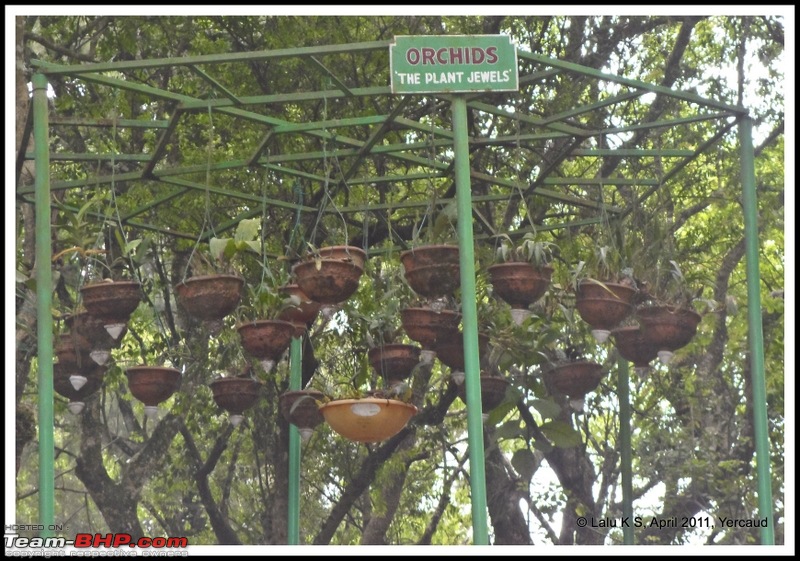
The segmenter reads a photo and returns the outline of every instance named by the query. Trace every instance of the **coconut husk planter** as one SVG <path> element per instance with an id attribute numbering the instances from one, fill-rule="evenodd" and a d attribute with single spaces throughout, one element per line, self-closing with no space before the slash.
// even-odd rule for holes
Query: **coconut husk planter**
<path id="1" fill-rule="evenodd" d="M 244 411 L 252 407 L 257 401 L 260 394 L 261 384 L 257 381 L 251 378 L 228 377 L 230 378 L 218 378 L 208 384 L 212 391 L 214 401 L 220 407 L 230 413 L 230 421 L 235 426 L 239 424 L 242 420 Z"/>
<path id="2" fill-rule="evenodd" d="M 317 256 L 307 258 L 293 266 L 292 270 L 298 286 L 312 301 L 322 304 L 337 304 L 347 300 L 357 290 L 360 279 L 363 273 L 366 257 L 366 253 L 360 248 L 352 246 L 333 246 L 320 249 Z"/>
<path id="3" fill-rule="evenodd" d="M 577 411 L 583 410 L 584 402 L 584 396 L 598 387 L 605 374 L 601 364 L 587 361 L 576 361 L 555 366 L 546 376 L 549 387 L 566 396 L 570 399 L 570 405 Z"/>
<path id="4" fill-rule="evenodd" d="M 236 328 L 239 334 L 242 346 L 247 353 L 260 360 L 265 370 L 269 373 L 276 362 L 280 360 L 283 354 L 288 348 L 295 333 L 295 325 L 290 322 L 281 320 L 257 320 L 239 324 Z"/>
<path id="5" fill-rule="evenodd" d="M 446 335 L 449 331 L 457 330 L 461 319 L 461 314 L 451 310 L 435 310 L 431 308 L 421 308 L 415 307 L 401 310 L 401 324 L 409 338 L 419 343 L 426 349 L 432 349 L 440 337 Z"/>
<path id="6" fill-rule="evenodd" d="M 504 401 L 507 389 L 511 383 L 506 378 L 497 376 L 489 376 L 482 372 L 480 377 L 481 393 L 482 414 L 484 419 L 488 418 L 489 413 Z M 463 403 L 467 404 L 466 389 L 466 383 L 458 385 L 458 396 Z"/>
<path id="7" fill-rule="evenodd" d="M 641 307 L 636 310 L 636 317 L 639 322 L 644 341 L 657 348 L 659 359 L 666 364 L 671 360 L 674 351 L 686 346 L 696 334 L 697 328 L 702 318 L 697 312 L 684 308 L 668 306 L 651 306 Z"/>
<path id="8" fill-rule="evenodd" d="M 105 325 L 125 324 L 138 306 L 142 298 L 141 285 L 134 281 L 115 281 L 105 280 L 83 286 L 80 290 L 83 305 L 89 314 L 103 321 Z"/>
<path id="9" fill-rule="evenodd" d="M 631 326 L 619 327 L 612 330 L 611 335 L 614 341 L 615 346 L 622 358 L 632 363 L 639 373 L 643 373 L 648 369 L 651 361 L 657 358 L 658 348 L 650 342 L 646 340 L 640 326 Z"/>
<path id="10" fill-rule="evenodd" d="M 400 254 L 401 262 L 404 268 L 405 277 L 414 292 L 422 296 L 431 298 L 451 295 L 460 284 L 460 274 L 459 251 L 458 246 L 444 245 L 427 245 L 405 251 Z"/>
<path id="11" fill-rule="evenodd" d="M 415 345 L 394 343 L 372 348 L 368 352 L 368 360 L 373 369 L 387 380 L 391 386 L 391 382 L 404 380 L 410 376 L 413 370 L 420 363 L 420 354 L 422 349 Z"/>
<path id="12" fill-rule="evenodd" d="M 324 394 L 317 390 L 307 389 L 303 390 L 287 391 L 280 396 L 280 403 L 279 405 L 282 416 L 289 422 L 298 427 L 302 439 L 306 441 L 309 439 L 314 429 L 324 421 L 324 417 L 320 411 L 318 403 L 324 399 Z"/>
<path id="13" fill-rule="evenodd" d="M 611 329 L 619 325 L 621 321 L 631 314 L 634 309 L 632 302 L 637 290 L 626 285 L 610 282 L 602 282 L 590 280 L 583 280 L 579 285 L 576 297 L 576 307 L 580 316 L 592 329 L 592 334 L 598 342 L 605 342 L 610 334 Z"/>
<path id="14" fill-rule="evenodd" d="M 280 291 L 287 296 L 293 296 L 300 300 L 300 304 L 296 306 L 289 306 L 280 312 L 278 319 L 290 322 L 298 326 L 295 336 L 302 336 L 308 325 L 312 323 L 316 318 L 321 308 L 321 304 L 310 299 L 306 293 L 296 284 L 290 284 L 281 288 Z"/>
<path id="15" fill-rule="evenodd" d="M 145 413 L 152 418 L 157 412 L 157 406 L 170 397 L 177 391 L 180 385 L 181 377 L 180 371 L 174 368 L 167 367 L 142 365 L 128 368 L 125 373 L 128 378 L 128 386 L 133 396 L 145 405 Z"/>
<path id="16" fill-rule="evenodd" d="M 508 262 L 494 264 L 487 269 L 494 294 L 515 309 L 527 309 L 544 295 L 550 285 L 553 269 L 550 265 L 537 268 L 527 262 Z"/>
<path id="17" fill-rule="evenodd" d="M 178 304 L 191 316 L 199 321 L 212 322 L 220 320 L 235 310 L 241 299 L 244 282 L 243 278 L 235 275 L 219 274 L 190 277 L 174 287 Z"/>

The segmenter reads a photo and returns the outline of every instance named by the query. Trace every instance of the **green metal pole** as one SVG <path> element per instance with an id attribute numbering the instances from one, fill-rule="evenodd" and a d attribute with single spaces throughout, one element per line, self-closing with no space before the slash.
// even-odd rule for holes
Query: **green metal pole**
<path id="1" fill-rule="evenodd" d="M 750 355 L 753 396 L 753 407 L 758 488 L 759 518 L 767 518 L 767 526 L 760 529 L 762 545 L 774 545 L 774 537 L 767 409 L 760 287 L 757 202 L 752 133 L 752 120 L 746 116 L 740 123 L 739 128 L 741 146 L 744 220 L 746 251 L 746 266 Z"/>
<path id="2" fill-rule="evenodd" d="M 461 291 L 467 415 L 473 533 L 474 545 L 488 545 L 488 538 L 482 410 L 480 383 L 480 368 L 478 346 L 478 332 L 472 214 L 466 100 L 462 95 L 456 95 L 452 101 L 456 194 L 457 201 Z"/>
<path id="3" fill-rule="evenodd" d="M 39 462 L 39 524 L 44 526 L 41 536 L 48 537 L 53 534 L 49 529 L 54 523 L 54 424 L 53 341 L 51 307 L 52 302 L 51 237 L 48 102 L 47 97 L 48 81 L 44 75 L 36 73 L 33 77 L 33 127 L 35 158 L 36 291 L 37 299 L 38 380 L 39 396 L 38 402 Z"/>
<path id="4" fill-rule="evenodd" d="M 634 545 L 634 529 L 632 524 L 633 516 L 632 501 L 633 497 L 632 476 L 631 414 L 629 386 L 629 365 L 627 360 L 619 358 L 618 363 L 618 395 L 620 411 L 619 415 L 620 423 L 620 443 L 621 465 L 622 499 L 623 518 L 628 520 L 629 524 L 623 526 L 623 544 L 628 545 Z"/>
<path id="5" fill-rule="evenodd" d="M 288 533 L 287 540 L 289 545 L 299 545 L 299 499 L 300 477 L 300 439 L 298 427 L 290 423 L 289 434 L 289 459 L 288 522 Z M 290 372 L 289 389 L 293 391 L 300 390 L 302 381 L 301 364 L 302 347 L 300 338 L 293 338 L 290 347 Z"/>

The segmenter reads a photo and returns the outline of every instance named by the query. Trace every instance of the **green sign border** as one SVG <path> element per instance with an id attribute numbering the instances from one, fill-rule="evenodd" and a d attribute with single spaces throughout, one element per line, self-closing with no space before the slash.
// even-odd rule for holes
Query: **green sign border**
<path id="1" fill-rule="evenodd" d="M 459 93 L 504 91 L 519 91 L 519 73 L 516 47 L 508 35 L 436 35 L 432 36 L 395 36 L 390 48 L 390 72 L 391 90 L 393 94 Z M 413 48 L 416 63 L 409 62 L 405 55 Z M 506 78 L 493 87 L 494 79 L 503 77 L 508 73 Z M 450 62 L 451 57 L 459 57 L 459 63 Z M 473 62 L 472 58 L 481 58 L 480 62 Z M 493 58 L 494 62 L 484 60 Z"/>

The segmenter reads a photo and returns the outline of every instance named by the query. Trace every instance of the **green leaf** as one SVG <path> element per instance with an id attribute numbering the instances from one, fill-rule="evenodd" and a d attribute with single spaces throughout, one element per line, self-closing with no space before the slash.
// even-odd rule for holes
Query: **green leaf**
<path id="1" fill-rule="evenodd" d="M 581 435 L 572 426 L 562 421 L 548 421 L 539 427 L 545 435 L 556 447 L 565 448 L 577 446 L 581 443 Z"/>
<path id="2" fill-rule="evenodd" d="M 526 482 L 530 483 L 532 478 L 539 466 L 539 463 L 532 451 L 526 448 L 515 451 L 511 459 L 511 463 L 514 468 Z"/>
<path id="3" fill-rule="evenodd" d="M 558 404 L 551 400 L 539 399 L 533 399 L 530 403 L 541 415 L 545 419 L 555 419 L 561 411 L 561 408 Z"/>
<path id="4" fill-rule="evenodd" d="M 239 222 L 234 237 L 235 241 L 252 241 L 257 238 L 261 222 L 260 218 L 254 218 L 252 219 L 246 219 Z"/>

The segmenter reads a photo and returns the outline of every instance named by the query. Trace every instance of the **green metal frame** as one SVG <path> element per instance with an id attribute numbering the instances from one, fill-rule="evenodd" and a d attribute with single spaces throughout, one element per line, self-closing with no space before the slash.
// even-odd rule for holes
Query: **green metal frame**
<path id="1" fill-rule="evenodd" d="M 430 202 L 418 200 L 388 204 L 350 204 L 334 209 L 314 204 L 299 204 L 224 185 L 217 174 L 246 169 L 266 170 L 287 181 L 329 186 L 323 165 L 332 158 L 345 163 L 331 188 L 332 195 L 355 186 L 421 181 L 453 182 L 455 195 L 436 200 L 438 204 L 457 203 L 461 268 L 474 543 L 488 544 L 475 299 L 474 242 L 495 235 L 474 205 L 513 200 L 530 204 L 535 196 L 575 211 L 571 218 L 541 225 L 543 230 L 601 222 L 601 215 L 623 218 L 738 124 L 741 137 L 747 249 L 748 306 L 754 399 L 760 516 L 773 519 L 759 293 L 756 203 L 751 124 L 745 109 L 518 49 L 520 89 L 546 88 L 546 80 L 579 77 L 600 82 L 618 91 L 600 102 L 572 107 L 546 116 L 510 110 L 519 94 L 424 94 L 423 98 L 451 105 L 452 128 L 422 122 L 411 113 L 415 95 L 392 95 L 385 75 L 375 77 L 375 83 L 354 87 L 323 61 L 340 56 L 353 58 L 389 51 L 389 41 L 93 64 L 62 65 L 36 60 L 32 109 L 21 141 L 23 148 L 34 134 L 34 153 L 19 152 L 16 161 L 18 179 L 24 160 L 36 161 L 36 185 L 17 184 L 17 201 L 36 204 L 37 240 L 50 240 L 51 192 L 75 189 L 107 189 L 110 185 L 153 186 L 159 194 L 121 218 L 121 225 L 191 240 L 207 240 L 213 231 L 180 232 L 146 221 L 147 213 L 186 197 L 213 194 L 231 198 L 251 209 L 229 218 L 215 233 L 235 227 L 239 220 L 259 214 L 267 205 L 298 213 L 376 214 L 386 222 L 391 211 L 424 209 Z M 49 116 L 46 94 L 48 79 L 68 79 L 107 87 L 111 91 L 132 94 L 163 104 L 165 118 L 149 120 Z M 40 447 L 40 515 L 45 527 L 53 522 L 53 425 L 52 342 L 50 303 L 52 282 L 49 267 L 37 267 Z M 206 114 L 263 130 L 260 139 L 241 159 L 203 164 L 166 162 L 167 148 L 190 118 Z M 288 60 L 299 61 L 332 85 L 324 90 L 251 95 L 237 94 L 237 84 L 224 84 L 213 74 L 218 64 L 281 63 Z M 59 127 L 93 126 L 103 129 L 140 128 L 158 135 L 150 154 L 50 152 L 51 131 Z M 543 142 L 560 143 L 563 148 L 530 180 L 522 181 L 470 168 L 470 156 L 482 150 L 509 150 Z M 660 134 L 701 121 L 713 122 L 716 131 L 693 150 L 623 146 L 616 149 L 598 148 L 599 139 L 615 135 L 635 137 L 640 132 Z M 291 104 L 330 102 L 359 98 L 381 100 L 382 113 L 328 118 L 315 122 L 292 122 L 269 115 L 269 107 Z M 580 120 L 605 107 L 623 108 L 650 93 L 676 106 L 670 114 L 651 122 L 626 122 L 616 126 L 591 127 Z M 136 72 L 163 67 L 181 71 L 211 88 L 211 97 L 203 99 L 143 84 L 134 78 Z M 631 513 L 630 426 L 627 364 L 619 367 L 624 512 Z M 667 167 L 662 176 L 597 177 L 602 165 L 623 159 L 647 163 L 658 157 Z M 84 179 L 50 181 L 51 171 L 63 161 L 72 164 L 127 163 L 129 170 L 110 174 L 87 173 Z M 298 543 L 299 438 L 296 429 L 290 433 L 291 476 L 289 542 Z M 516 135 L 469 137 L 467 113 L 514 121 L 518 126 Z M 626 186 L 645 187 L 633 204 L 622 208 L 587 198 L 583 188 L 602 189 Z M 383 175 L 369 172 L 376 157 L 407 167 L 408 174 Z M 589 173 L 575 177 L 560 176 L 560 164 L 570 159 L 585 159 Z M 289 140 L 323 143 L 324 150 L 281 151 Z M 299 382 L 300 347 L 295 340 L 291 352 L 293 389 Z M 498 194 L 475 196 L 470 185 L 473 180 L 493 187 Z M 37 244 L 37 263 L 50 262 L 50 244 Z M 762 544 L 774 543 L 772 523 L 762 530 Z M 405 130 L 407 142 L 387 141 L 392 130 Z M 624 534 L 626 544 L 634 542 L 632 532 Z M 477 231 L 466 217 L 475 214 Z"/>

